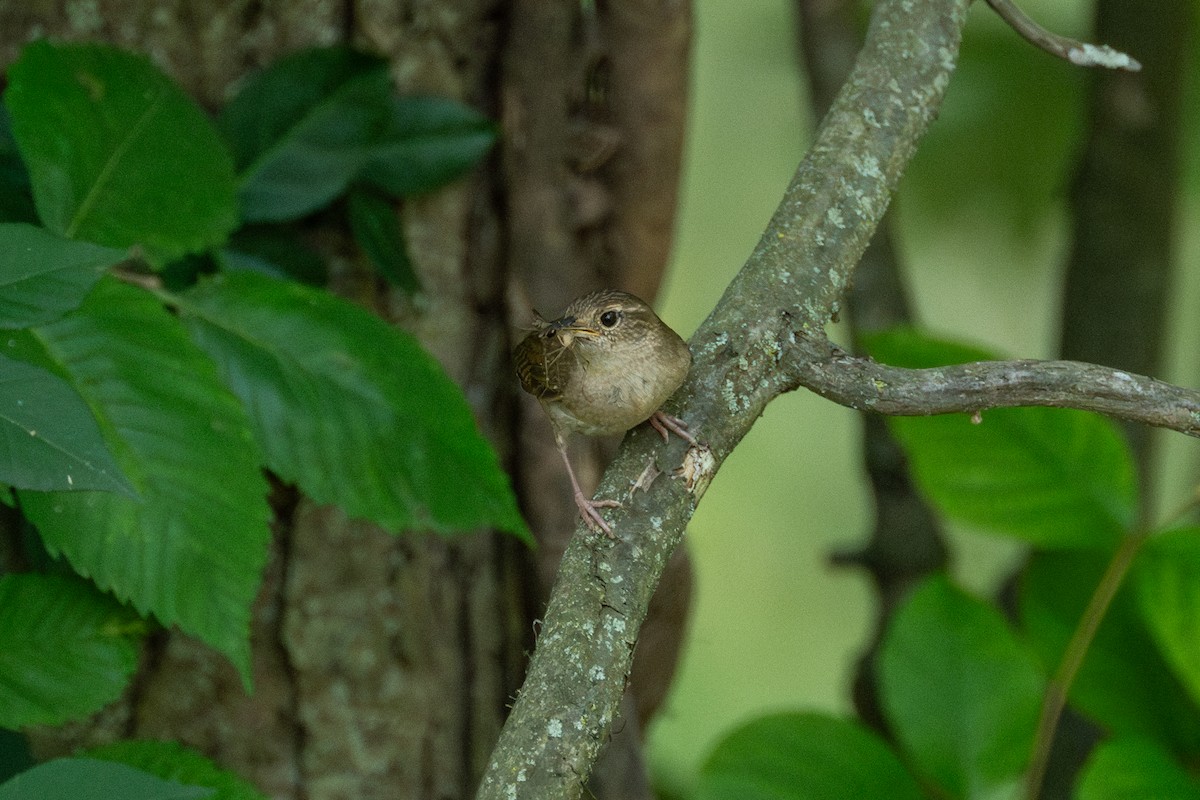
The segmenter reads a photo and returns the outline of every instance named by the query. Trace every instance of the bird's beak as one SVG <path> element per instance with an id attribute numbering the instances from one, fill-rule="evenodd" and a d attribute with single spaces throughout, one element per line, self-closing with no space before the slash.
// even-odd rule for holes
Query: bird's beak
<path id="1" fill-rule="evenodd" d="M 548 322 L 542 334 L 547 337 L 556 336 L 563 347 L 570 347 L 575 337 L 596 338 L 600 336 L 600 331 L 578 324 L 577 318 L 573 316 L 567 316 Z"/>

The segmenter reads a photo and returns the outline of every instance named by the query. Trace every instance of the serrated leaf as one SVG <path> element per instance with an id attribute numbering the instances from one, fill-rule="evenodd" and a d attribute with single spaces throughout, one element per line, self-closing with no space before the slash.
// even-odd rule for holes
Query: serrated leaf
<path id="1" fill-rule="evenodd" d="M 1044 680 L 1035 657 L 1016 638 L 999 612 L 952 585 L 944 576 L 934 576 L 919 586 L 893 619 L 885 635 L 879 657 L 879 679 L 884 709 L 898 741 L 920 770 L 955 797 L 983 798 L 1018 779 L 1028 758 L 1042 698 Z"/>
<path id="2" fill-rule="evenodd" d="M 1179 753 L 1200 751 L 1200 710 L 1164 661 L 1151 636 L 1129 586 L 1123 586 L 1111 602 L 1070 691 L 1070 703 L 1116 735 L 1130 734 L 1148 737 Z M 1049 671 L 1055 669 L 1106 566 L 1110 554 L 1087 552 L 1070 553 L 1037 553 L 1031 558 L 1019 586 L 1018 607 L 1022 628 Z"/>
<path id="3" fill-rule="evenodd" d="M 306 50 L 290 55 L 252 78 L 220 115 L 220 123 L 234 151 L 239 171 L 243 219 L 254 222 L 296 219 L 323 207 L 344 191 L 367 162 L 369 150 L 384 125 L 389 103 L 390 83 L 385 60 L 341 47 Z"/>
<path id="4" fill-rule="evenodd" d="M 123 800 L 199 800 L 213 796 L 213 790 L 205 787 L 188 786 L 164 780 L 123 764 L 87 758 L 63 758 L 46 762 L 16 776 L 0 786 L 0 800 L 109 800 L 114 797 Z"/>
<path id="5" fill-rule="evenodd" d="M 208 787 L 215 790 L 211 800 L 265 800 L 265 796 L 250 783 L 231 771 L 219 768 L 213 761 L 201 754 L 176 742 L 145 740 L 132 740 L 117 742 L 87 751 L 84 755 L 91 758 L 122 763 L 134 767 L 161 778 L 184 784 Z"/>
<path id="6" fill-rule="evenodd" d="M 392 99 L 386 125 L 362 174 L 363 179 L 392 194 L 406 196 L 424 193 L 444 185 L 470 170 L 495 143 L 496 127 L 488 118 L 471 108 L 448 98 L 425 96 L 410 96 Z"/>
<path id="7" fill-rule="evenodd" d="M 1190 693 L 1194 702 L 1200 707 L 1200 527 L 1189 527 L 1168 532 L 1150 540 L 1139 554 L 1131 578 L 1140 605 L 1141 615 L 1167 662 Z"/>
<path id="8" fill-rule="evenodd" d="M 867 800 L 874 797 L 895 800 L 921 800 L 926 795 L 883 740 L 857 723 L 810 713 L 785 713 L 760 717 L 738 728 L 720 741 L 701 769 L 696 800 Z"/>
<path id="9" fill-rule="evenodd" d="M 143 626 L 134 615 L 84 581 L 74 578 L 34 574 L 0 575 L 0 726 L 15 729 L 36 725 L 56 725 L 94 712 L 119 697 L 137 666 L 139 634 Z"/>
<path id="10" fill-rule="evenodd" d="M 69 384 L 50 372 L 0 355 L 0 482 L 19 489 L 50 490 L 100 490 L 134 495 L 133 490 L 109 452 L 88 406 Z"/>
<path id="11" fill-rule="evenodd" d="M 265 498 L 267 488 L 244 408 L 219 380 L 213 363 L 188 339 L 182 325 L 146 293 L 106 277 L 77 312 L 36 330 L 37 339 L 71 378 L 93 410 L 122 469 L 139 493 L 139 501 L 103 492 L 20 492 L 23 507 L 52 553 L 65 555 L 73 567 L 142 612 L 194 635 L 229 657 L 248 680 L 249 668 L 249 616 L 267 554 L 269 510 Z"/>
<path id="12" fill-rule="evenodd" d="M 421 289 L 409 258 L 395 203 L 376 193 L 360 189 L 351 192 L 348 199 L 348 216 L 354 238 L 367 255 L 379 273 L 390 283 L 411 295 Z"/>
<path id="13" fill-rule="evenodd" d="M 321 503 L 337 504 L 351 516 L 369 519 L 390 530 L 427 529 L 447 533 L 491 526 L 528 537 L 507 480 L 491 448 L 479 433 L 462 393 L 412 338 L 352 304 L 321 291 L 248 273 L 231 273 L 203 283 L 179 298 L 181 315 L 199 345 L 217 361 L 227 382 L 250 411 L 254 429 L 271 469 Z"/>
<path id="14" fill-rule="evenodd" d="M 99 490 L 122 493 L 133 498 L 134 491 L 109 452 L 90 409 L 67 382 L 46 370 L 0 356 L 0 481 L 15 488 L 45 491 Z"/>
<path id="15" fill-rule="evenodd" d="M 1175 762 L 1170 755 L 1152 741 L 1129 737 L 1101 743 L 1092 753 L 1080 777 L 1075 800 L 1200 800 L 1200 786 L 1181 765 Z"/>
<path id="16" fill-rule="evenodd" d="M 233 165 L 213 126 L 196 104 L 144 57 L 98 44 L 53 44 L 41 40 L 28 45 L 8 73 L 9 83 L 5 98 L 13 123 L 13 132 L 30 173 L 37 210 L 46 227 L 63 236 L 121 248 L 140 244 L 155 264 L 221 244 L 236 224 Z"/>
<path id="17" fill-rule="evenodd" d="M 0 224 L 0 328 L 20 328 L 51 321 L 79 305 L 107 268 L 125 260 L 126 252 L 89 243 L 63 239 L 35 226 L 18 223 Z"/>
<path id="18" fill-rule="evenodd" d="M 1137 496 L 1133 461 L 1127 445 L 1113 424 L 1098 415 L 1066 409 L 1021 408 L 987 410 L 976 425 L 965 415 L 889 419 L 889 424 L 909 457 L 912 472 L 921 491 L 948 516 L 1047 548 L 1111 549 L 1135 521 Z M 873 357 L 884 363 L 916 369 L 995 358 L 989 353 L 951 343 L 941 342 L 910 331 L 896 331 L 870 338 L 868 346 Z"/>

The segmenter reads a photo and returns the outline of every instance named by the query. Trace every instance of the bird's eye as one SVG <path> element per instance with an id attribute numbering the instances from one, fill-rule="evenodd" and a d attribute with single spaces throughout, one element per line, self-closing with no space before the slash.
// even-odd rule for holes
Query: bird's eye
<path id="1" fill-rule="evenodd" d="M 621 318 L 621 312 L 614 310 L 608 310 L 601 314 L 599 318 L 600 324 L 605 328 L 610 329 L 615 327 L 619 322 Z"/>

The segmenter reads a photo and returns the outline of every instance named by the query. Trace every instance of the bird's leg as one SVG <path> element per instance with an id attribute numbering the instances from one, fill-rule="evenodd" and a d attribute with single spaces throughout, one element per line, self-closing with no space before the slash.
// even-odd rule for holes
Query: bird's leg
<path id="1" fill-rule="evenodd" d="M 565 437 L 556 433 L 555 437 L 557 446 L 568 473 L 573 489 L 574 499 L 581 516 L 590 529 L 594 531 L 602 531 L 610 538 L 616 538 L 611 528 L 599 514 L 597 508 L 613 508 L 622 506 L 620 502 L 613 500 L 598 500 L 588 499 L 584 494 L 577 480 L 568 456 Z"/>
<path id="2" fill-rule="evenodd" d="M 648 420 L 649 424 L 660 433 L 665 443 L 669 441 L 669 432 L 673 432 L 694 447 L 701 446 L 699 442 L 689 433 L 687 423 L 680 419 L 658 409 Z"/>

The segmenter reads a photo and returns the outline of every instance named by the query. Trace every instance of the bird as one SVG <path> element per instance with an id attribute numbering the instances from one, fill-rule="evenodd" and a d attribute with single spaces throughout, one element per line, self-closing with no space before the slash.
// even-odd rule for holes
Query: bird
<path id="1" fill-rule="evenodd" d="M 616 537 L 597 509 L 621 506 L 616 500 L 592 500 L 584 496 L 568 457 L 567 440 L 572 432 L 593 436 L 621 433 L 647 421 L 667 440 L 672 431 L 694 446 L 698 444 L 683 421 L 660 410 L 663 403 L 683 384 L 693 361 L 686 343 L 642 299 L 622 291 L 607 289 L 586 294 L 571 302 L 559 317 L 549 322 L 535 313 L 534 329 L 517 344 L 512 354 L 520 386 L 539 401 L 552 425 L 556 445 L 566 467 L 579 513 L 590 529 Z"/>

